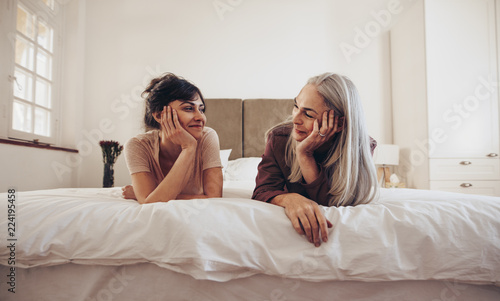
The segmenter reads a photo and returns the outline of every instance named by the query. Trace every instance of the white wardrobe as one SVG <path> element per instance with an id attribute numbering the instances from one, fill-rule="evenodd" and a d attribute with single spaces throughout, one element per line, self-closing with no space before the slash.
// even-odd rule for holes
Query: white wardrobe
<path id="1" fill-rule="evenodd" d="M 499 95 L 498 91 L 500 78 L 498 60 L 500 53 L 500 0 L 420 0 L 411 5 L 391 30 L 391 64 L 394 141 L 400 148 L 400 163 L 396 170 L 406 181 L 407 187 L 500 196 Z"/>

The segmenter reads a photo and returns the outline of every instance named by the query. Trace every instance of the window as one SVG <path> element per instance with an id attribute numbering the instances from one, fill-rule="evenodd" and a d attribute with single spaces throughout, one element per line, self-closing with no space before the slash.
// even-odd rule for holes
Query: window
<path id="1" fill-rule="evenodd" d="M 61 18 L 54 9 L 54 0 L 18 0 L 15 8 L 14 55 L 14 65 L 10 77 L 12 84 L 10 121 L 8 135 L 9 137 L 51 143 L 55 143 L 56 132 L 55 125 L 58 118 L 57 93 L 57 72 L 56 63 L 59 59 L 59 48 L 56 41 L 58 22 Z"/>

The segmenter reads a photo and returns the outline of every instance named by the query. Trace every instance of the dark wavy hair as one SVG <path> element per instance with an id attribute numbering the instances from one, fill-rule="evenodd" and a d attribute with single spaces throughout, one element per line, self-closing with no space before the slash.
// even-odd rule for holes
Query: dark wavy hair
<path id="1" fill-rule="evenodd" d="M 172 73 L 165 73 L 160 76 L 152 80 L 144 91 L 141 96 L 145 98 L 145 110 L 144 123 L 146 130 L 156 129 L 160 129 L 160 124 L 154 119 L 153 114 L 157 112 L 161 112 L 165 106 L 167 106 L 172 102 L 176 100 L 185 101 L 190 101 L 195 99 L 198 94 L 204 105 L 205 102 L 199 88 L 187 80 Z"/>

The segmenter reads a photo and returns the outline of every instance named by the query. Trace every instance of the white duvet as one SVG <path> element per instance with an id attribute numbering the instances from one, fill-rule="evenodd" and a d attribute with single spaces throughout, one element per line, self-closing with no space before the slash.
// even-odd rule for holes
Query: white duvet
<path id="1" fill-rule="evenodd" d="M 18 192 L 16 197 L 15 266 L 19 268 L 56 265 L 70 262 L 87 265 L 122 265 L 147 262 L 200 279 L 223 281 L 259 274 L 297 278 L 310 281 L 345 280 L 372 281 L 407 280 L 446 280 L 482 284 L 500 284 L 500 198 L 431 191 L 404 189 L 383 189 L 378 202 L 354 207 L 324 208 L 325 215 L 333 223 L 328 242 L 316 248 L 295 232 L 282 208 L 250 199 L 251 189 L 250 184 L 226 183 L 225 197 L 205 200 L 183 200 L 144 205 L 120 197 L 120 188 L 104 189 L 65 189 Z M 7 194 L 3 193 L 0 198 L 0 264 L 6 266 L 10 254 L 8 237 Z"/>

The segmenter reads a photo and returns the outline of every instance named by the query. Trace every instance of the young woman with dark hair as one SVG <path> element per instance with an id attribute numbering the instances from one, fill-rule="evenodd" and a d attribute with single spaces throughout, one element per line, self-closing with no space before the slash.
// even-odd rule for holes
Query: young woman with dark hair
<path id="1" fill-rule="evenodd" d="M 137 199 L 141 204 L 156 202 L 167 202 L 174 199 L 186 199 L 216 197 L 222 197 L 222 166 L 219 153 L 219 141 L 216 133 L 213 129 L 206 127 L 205 104 L 203 97 L 199 89 L 188 81 L 171 73 L 167 73 L 157 78 L 153 79 L 143 93 L 146 101 L 146 107 L 144 121 L 147 132 L 130 139 L 125 145 L 124 151 L 126 162 L 132 178 L 132 184 L 122 188 L 124 198 Z"/>

